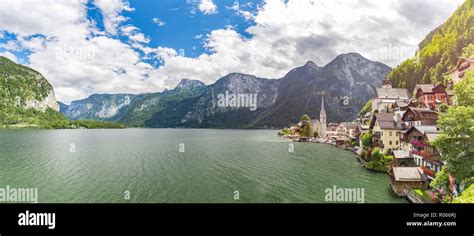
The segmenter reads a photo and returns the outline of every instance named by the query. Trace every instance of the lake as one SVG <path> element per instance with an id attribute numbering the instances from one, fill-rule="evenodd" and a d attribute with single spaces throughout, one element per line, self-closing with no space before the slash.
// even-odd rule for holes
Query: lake
<path id="1" fill-rule="evenodd" d="M 293 143 L 277 136 L 277 130 L 224 130 L 202 129 L 123 129 L 115 130 L 0 130 L 0 188 L 7 186 L 19 188 L 38 188 L 39 203 L 258 203 L 325 203 L 325 189 L 336 187 L 341 188 L 364 188 L 365 202 L 374 203 L 397 203 L 406 201 L 392 196 L 389 185 L 389 178 L 386 174 L 367 171 L 357 162 L 354 154 L 329 145 L 309 143 Z M 295 149 L 292 153 L 289 147 L 293 144 Z"/>

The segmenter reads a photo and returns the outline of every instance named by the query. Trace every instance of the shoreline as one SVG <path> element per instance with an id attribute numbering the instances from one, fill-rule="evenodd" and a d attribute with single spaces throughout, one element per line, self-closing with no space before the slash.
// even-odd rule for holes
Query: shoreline
<path id="1" fill-rule="evenodd" d="M 325 145 L 329 145 L 337 148 L 343 150 L 350 152 L 355 155 L 355 159 L 360 165 L 362 167 L 367 171 L 369 172 L 383 174 L 387 175 L 389 178 L 391 177 L 389 173 L 370 169 L 366 167 L 367 162 L 360 157 L 356 152 L 347 148 L 337 145 L 329 143 L 319 142 L 307 141 L 302 142 L 305 143 L 315 143 Z M 407 196 L 403 197 L 399 196 L 395 193 L 393 191 L 391 187 L 390 188 L 391 184 L 390 183 L 388 187 L 389 189 L 391 194 L 395 197 L 406 200 L 408 204 L 409 203 L 415 203 Z M 281 136 L 278 136 L 293 142 L 298 142 L 300 141 L 296 141 L 292 138 L 285 137 Z"/>

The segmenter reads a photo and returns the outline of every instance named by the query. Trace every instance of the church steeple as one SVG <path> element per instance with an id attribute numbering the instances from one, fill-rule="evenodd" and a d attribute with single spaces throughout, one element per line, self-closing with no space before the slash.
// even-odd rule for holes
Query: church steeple
<path id="1" fill-rule="evenodd" d="M 392 84 L 391 80 L 387 77 L 386 76 L 382 82 L 382 84 L 381 88 L 392 88 Z"/>
<path id="2" fill-rule="evenodd" d="M 321 107 L 320 114 L 320 128 L 319 133 L 320 137 L 325 138 L 326 134 L 326 126 L 327 128 L 326 121 L 326 113 L 324 103 L 324 90 L 322 93 Z"/>
<path id="3" fill-rule="evenodd" d="M 322 94 L 322 99 L 321 106 L 320 117 L 322 114 L 326 115 L 326 113 L 324 103 L 324 91 Z"/>

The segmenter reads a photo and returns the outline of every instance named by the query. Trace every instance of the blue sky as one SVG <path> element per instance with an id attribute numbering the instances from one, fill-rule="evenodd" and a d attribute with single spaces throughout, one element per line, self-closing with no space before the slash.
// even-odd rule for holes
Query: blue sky
<path id="1" fill-rule="evenodd" d="M 135 10 L 126 12 L 122 15 L 130 19 L 126 22 L 138 27 L 146 35 L 150 38 L 149 46 L 154 47 L 162 46 L 176 49 L 177 50 L 183 49 L 187 57 L 196 57 L 207 51 L 204 45 L 205 36 L 213 30 L 231 26 L 244 37 L 252 37 L 245 30 L 254 23 L 238 15 L 232 7 L 237 1 L 242 8 L 249 12 L 256 11 L 257 7 L 264 3 L 263 1 L 241 0 L 242 1 L 228 0 L 222 0 L 214 2 L 219 10 L 214 14 L 199 14 L 195 4 L 190 1 L 168 0 L 134 0 L 129 2 L 130 6 Z M 91 0 L 87 4 L 88 11 L 87 12 L 88 18 L 97 22 L 97 27 L 102 30 L 105 30 L 100 9 L 95 6 Z M 13 52 L 20 63 L 29 64 L 28 55 L 31 53 L 27 50 Z M 0 43 L 4 43 L 16 39 L 15 35 L 4 32 L 4 38 L 0 39 Z M 126 44 L 127 37 L 123 37 L 118 36 L 116 37 Z M 157 61 L 148 60 L 158 66 L 161 64 Z M 30 37 L 38 37 L 41 35 L 33 35 Z M 1 52 L 6 50 L 0 49 Z"/>
<path id="2" fill-rule="evenodd" d="M 216 1 L 215 3 L 219 9 L 218 13 L 210 15 L 198 14 L 199 13 L 191 14 L 193 7 L 184 1 L 168 0 L 157 1 L 150 0 L 136 1 L 131 2 L 132 6 L 137 10 L 124 14 L 132 19 L 131 23 L 141 28 L 143 33 L 150 36 L 152 40 L 150 45 L 153 47 L 161 46 L 185 50 L 187 56 L 195 57 L 201 54 L 205 50 L 203 46 L 202 38 L 195 38 L 199 35 L 204 36 L 210 33 L 210 31 L 232 25 L 237 32 L 247 37 L 251 36 L 244 31 L 253 23 L 235 14 L 235 11 L 227 8 L 234 4 L 233 0 Z M 255 10 L 257 5 L 261 4 L 261 1 L 240 1 L 240 4 L 252 3 L 252 7 L 247 7 L 247 10 Z M 166 24 L 160 27 L 152 21 L 156 17 Z"/>
<path id="3" fill-rule="evenodd" d="M 311 60 L 322 67 L 341 53 L 356 52 L 371 60 L 382 62 L 393 67 L 415 54 L 418 44 L 427 34 L 445 21 L 464 0 L 416 0 L 218 0 L 70 0 L 66 1 L 48 0 L 36 1 L 26 0 L 0 1 L 0 55 L 31 67 L 42 73 L 53 86 L 58 100 L 68 102 L 86 97 L 94 93 L 136 93 L 155 92 L 174 87 L 182 79 L 198 79 L 209 85 L 228 73 L 239 72 L 272 79 L 281 78 L 290 70 Z"/>
<path id="4" fill-rule="evenodd" d="M 233 0 L 223 0 L 214 2 L 219 10 L 217 13 L 207 15 L 198 13 L 197 10 L 192 10 L 197 7 L 185 1 L 167 0 L 153 1 L 155 0 L 144 0 L 142 1 L 131 1 L 130 4 L 135 10 L 123 14 L 130 19 L 129 23 L 139 27 L 143 33 L 151 38 L 150 46 L 155 47 L 162 46 L 177 49 L 183 49 L 186 56 L 195 57 L 205 52 L 204 44 L 203 40 L 205 35 L 209 34 L 213 30 L 231 26 L 238 32 L 246 37 L 252 37 L 245 30 L 253 24 L 242 17 L 236 14 L 235 10 L 229 8 L 236 2 Z M 255 11 L 257 7 L 262 4 L 262 1 L 247 1 L 238 2 L 248 11 Z M 93 8 L 90 13 L 98 22 L 101 22 L 100 12 L 97 8 Z M 164 24 L 161 26 L 153 20 L 157 18 Z"/>

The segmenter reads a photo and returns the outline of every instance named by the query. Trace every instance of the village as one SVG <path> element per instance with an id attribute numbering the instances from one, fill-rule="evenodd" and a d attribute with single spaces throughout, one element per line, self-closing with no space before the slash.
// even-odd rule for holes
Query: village
<path id="1" fill-rule="evenodd" d="M 356 153 L 361 165 L 370 170 L 384 172 L 390 175 L 390 188 L 396 196 L 405 198 L 411 203 L 427 203 L 450 202 L 458 195 L 453 176 L 447 177 L 448 187 L 434 187 L 430 185 L 446 163 L 439 151 L 432 143 L 442 132 L 437 125 L 440 116 L 451 106 L 457 106 L 456 98 L 453 93 L 453 86 L 462 80 L 467 71 L 474 70 L 474 58 L 460 58 L 454 69 L 444 75 L 451 79 L 445 84 L 417 84 L 412 94 L 405 88 L 393 88 L 390 80 L 385 78 L 380 87 L 376 89 L 373 99 L 366 106 L 366 111 L 357 119 L 351 122 L 326 124 L 327 118 L 323 93 L 319 120 L 311 118 L 307 115 L 303 115 L 299 123 L 280 131 L 279 135 L 297 142 L 308 142 L 330 144 Z"/>

